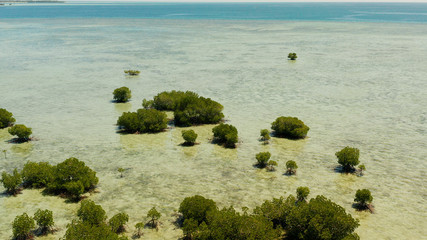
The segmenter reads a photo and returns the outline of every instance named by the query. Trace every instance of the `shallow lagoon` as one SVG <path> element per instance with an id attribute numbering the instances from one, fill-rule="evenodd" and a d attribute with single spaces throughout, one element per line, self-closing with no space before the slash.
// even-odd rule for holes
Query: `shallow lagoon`
<path id="1" fill-rule="evenodd" d="M 144 230 L 146 239 L 177 239 L 183 233 L 172 224 L 173 214 L 184 197 L 199 194 L 214 199 L 220 206 L 253 207 L 268 199 L 294 193 L 298 186 L 309 186 L 312 197 L 322 194 L 343 206 L 362 222 L 357 232 L 363 239 L 421 239 L 427 235 L 425 221 L 427 149 L 426 120 L 427 32 L 425 24 L 292 22 L 270 21 L 101 19 L 82 20 L 77 19 L 21 19 L 0 21 L 0 82 L 1 106 L 14 113 L 17 122 L 32 126 L 35 141 L 18 145 L 7 143 L 11 137 L 6 130 L 0 130 L 0 149 L 7 149 L 7 159 L 0 155 L 0 171 L 21 168 L 27 160 L 58 163 L 72 156 L 84 161 L 97 172 L 100 179 L 99 192 L 89 197 L 102 205 L 110 217 L 119 211 L 125 211 L 130 215 L 129 236 L 135 223 L 144 220 L 149 209 L 155 205 L 162 214 L 163 226 L 159 232 Z M 235 151 L 210 144 L 212 125 L 195 127 L 200 144 L 193 147 L 181 147 L 181 128 L 172 128 L 160 134 L 122 135 L 116 133 L 115 123 L 121 112 L 139 109 L 143 98 L 151 98 L 159 92 L 172 89 L 193 91 L 222 103 L 227 120 L 238 128 L 241 142 Z M 33 214 L 38 207 L 52 209 L 59 232 L 43 239 L 57 239 L 63 235 L 67 224 L 74 216 L 78 205 L 65 203 L 64 199 L 41 195 L 38 190 L 26 190 L 16 197 L 0 196 L 0 238 L 11 236 L 11 223 L 16 215 L 26 212 Z M 260 129 L 269 127 L 277 116 L 299 116 L 311 129 L 306 140 L 273 139 L 270 145 L 263 145 L 257 140 Z M 364 177 L 335 173 L 336 159 L 334 153 L 347 145 L 361 149 L 361 161 L 368 168 Z M 355 192 L 358 188 L 370 188 L 373 195 L 376 214 L 357 212 L 351 208 Z M 278 171 L 271 173 L 253 168 L 256 153 L 268 150 L 279 164 Z M 126 85 L 132 90 L 133 100 L 125 104 L 111 104 L 113 89 Z M 283 176 L 286 160 L 295 160 L 299 166 L 298 175 L 291 177 Z M 122 70 L 130 68 L 142 70 L 140 77 L 125 77 Z M 286 60 L 287 52 L 297 52 L 299 57 L 296 62 Z M 119 178 L 118 167 L 126 168 L 125 177 Z"/>

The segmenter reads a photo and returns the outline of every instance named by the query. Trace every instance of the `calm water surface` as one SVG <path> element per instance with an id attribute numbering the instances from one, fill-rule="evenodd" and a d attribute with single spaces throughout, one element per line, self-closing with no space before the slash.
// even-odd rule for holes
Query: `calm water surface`
<path id="1" fill-rule="evenodd" d="M 0 171 L 21 168 L 28 161 L 47 161 L 56 164 L 74 155 L 99 173 L 99 192 L 89 197 L 104 207 L 110 217 L 121 210 L 130 214 L 129 237 L 136 222 L 144 221 L 148 210 L 155 205 L 162 214 L 163 226 L 159 232 L 144 229 L 145 239 L 177 239 L 183 233 L 173 226 L 174 213 L 185 196 L 200 194 L 213 199 L 221 206 L 253 207 L 268 199 L 293 194 L 298 186 L 309 186 L 312 197 L 322 194 L 345 207 L 347 211 L 360 220 L 361 226 L 356 230 L 362 239 L 421 239 L 426 237 L 426 184 L 427 126 L 426 122 L 427 28 L 426 24 L 259 21 L 216 20 L 118 19 L 4 19 L 0 20 L 0 84 L 1 106 L 14 113 L 17 122 L 31 126 L 36 141 L 22 144 L 6 143 L 11 137 L 6 130 L 0 130 L 0 148 L 8 151 L 7 159 L 0 155 Z M 140 109 L 142 98 L 151 98 L 159 92 L 173 89 L 194 91 L 223 103 L 227 120 L 238 128 L 241 142 L 235 151 L 210 144 L 212 125 L 192 128 L 199 134 L 200 145 L 189 148 L 181 148 L 181 128 L 171 128 L 161 134 L 121 135 L 116 133 L 115 122 L 122 112 Z M 76 212 L 78 204 L 67 204 L 63 199 L 41 195 L 38 190 L 26 190 L 16 197 L 0 196 L 0 239 L 11 237 L 11 223 L 16 215 L 26 212 L 33 214 L 38 207 L 52 209 L 59 232 L 43 239 L 59 239 Z M 299 117 L 311 128 L 308 139 L 297 141 L 273 139 L 270 145 L 262 145 L 257 140 L 261 128 L 269 128 L 272 121 L 280 115 Z M 361 161 L 368 168 L 364 177 L 334 173 L 336 163 L 335 152 L 348 145 L 360 148 Z M 369 188 L 373 194 L 376 214 L 355 211 L 351 207 L 356 189 Z M 270 150 L 273 159 L 279 162 L 278 171 L 271 173 L 253 168 L 255 153 Z M 113 89 L 127 85 L 132 91 L 132 101 L 124 104 L 111 104 Z M 295 160 L 299 166 L 298 174 L 292 177 L 282 176 L 287 160 Z M 122 70 L 130 68 L 142 70 L 140 77 L 125 77 Z M 294 62 L 286 60 L 287 52 L 298 52 L 299 59 Z M 119 178 L 118 167 L 126 168 L 125 177 Z"/>

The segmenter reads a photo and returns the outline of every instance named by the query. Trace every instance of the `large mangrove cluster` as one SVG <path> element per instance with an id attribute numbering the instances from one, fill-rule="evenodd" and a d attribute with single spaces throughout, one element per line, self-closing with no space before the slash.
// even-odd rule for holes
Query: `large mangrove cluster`
<path id="1" fill-rule="evenodd" d="M 143 108 L 152 108 L 163 111 L 174 111 L 174 121 L 176 126 L 187 126 L 203 124 L 214 124 L 220 122 L 224 116 L 222 112 L 223 106 L 219 103 L 209 98 L 205 98 L 200 96 L 196 93 L 189 91 L 186 92 L 173 90 L 169 92 L 162 92 L 157 95 L 151 100 L 143 99 Z"/>
<path id="2" fill-rule="evenodd" d="M 340 206 L 323 196 L 318 196 L 307 202 L 305 199 L 308 194 L 308 189 L 304 189 L 307 193 L 297 198 L 291 195 L 286 198 L 275 198 L 270 201 L 266 201 L 256 208 L 251 214 L 246 207 L 241 213 L 237 211 L 232 207 L 219 209 L 214 201 L 198 195 L 185 198 L 181 204 L 179 210 L 183 217 L 183 223 L 182 227 L 185 239 L 196 239 L 213 240 L 232 239 L 236 240 L 253 239 L 261 240 L 286 239 L 360 239 L 354 231 L 359 225 L 358 221 L 345 212 L 344 208 Z"/>
<path id="3" fill-rule="evenodd" d="M 43 190 L 47 193 L 68 197 L 73 200 L 78 200 L 82 194 L 88 191 L 98 183 L 98 179 L 96 176 L 96 172 L 86 166 L 84 162 L 74 158 L 70 158 L 56 165 L 52 165 L 46 162 L 32 162 L 30 161 L 25 164 L 21 173 L 16 168 L 11 175 L 6 172 L 2 172 L 2 182 L 8 193 L 15 194 L 18 192 L 21 185 L 25 188 L 46 188 Z"/>

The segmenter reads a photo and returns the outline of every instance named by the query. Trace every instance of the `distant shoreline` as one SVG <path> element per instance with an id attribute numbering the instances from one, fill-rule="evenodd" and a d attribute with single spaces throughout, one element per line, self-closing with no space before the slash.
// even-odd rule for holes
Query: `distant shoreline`
<path id="1" fill-rule="evenodd" d="M 8 1 L 0 0 L 0 4 L 4 4 L 21 3 L 64 3 L 65 1 L 49 0 L 43 0 L 37 1 L 39 0 L 35 1 L 29 0 L 21 1 L 17 0 L 13 1 Z"/>

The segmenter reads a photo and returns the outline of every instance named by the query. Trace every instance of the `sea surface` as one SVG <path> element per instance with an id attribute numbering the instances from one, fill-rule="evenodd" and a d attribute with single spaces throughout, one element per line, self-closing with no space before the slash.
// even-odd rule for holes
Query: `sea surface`
<path id="1" fill-rule="evenodd" d="M 0 150 L 7 150 L 7 158 L 0 154 L 0 171 L 12 171 L 15 167 L 21 170 L 26 161 L 46 161 L 55 164 L 76 156 L 96 171 L 100 180 L 97 193 L 88 196 L 106 210 L 109 218 L 120 211 L 129 213 L 128 236 L 133 235 L 135 223 L 146 220 L 147 211 L 154 206 L 162 213 L 160 231 L 144 230 L 144 239 L 178 239 L 183 233 L 173 225 L 182 198 L 198 194 L 214 199 L 220 207 L 232 205 L 239 210 L 245 206 L 252 208 L 271 198 L 294 194 L 298 186 L 309 186 L 311 196 L 324 195 L 339 204 L 360 221 L 360 227 L 355 231 L 364 239 L 425 239 L 427 235 L 426 188 L 427 124 L 427 43 L 426 4 L 103 4 L 60 4 L 0 6 L 0 107 L 12 111 L 18 123 L 32 127 L 34 141 L 21 144 L 7 143 L 13 137 L 4 129 L 0 130 Z M 236 149 L 226 149 L 210 143 L 212 125 L 192 127 L 198 134 L 198 146 L 182 147 L 181 128 L 170 126 L 168 130 L 158 134 L 124 135 L 117 133 L 115 123 L 122 112 L 138 110 L 144 98 L 151 98 L 160 92 L 174 89 L 193 91 L 222 103 L 227 122 L 238 127 L 240 143 Z M 0 194 L 0 239 L 8 239 L 12 236 L 11 223 L 15 216 L 26 212 L 32 215 L 38 207 L 52 209 L 58 230 L 55 234 L 39 239 L 59 239 L 65 232 L 66 226 L 75 216 L 78 205 L 54 196 L 43 196 L 39 190 L 25 190 L 15 197 Z M 295 141 L 273 138 L 268 146 L 258 142 L 260 128 L 269 128 L 277 116 L 297 116 L 310 127 L 307 139 Z M 360 148 L 360 161 L 368 168 L 363 178 L 334 172 L 337 162 L 335 152 L 346 146 Z M 370 189 L 374 198 L 375 214 L 355 211 L 352 207 L 355 191 L 362 188 Z M 255 153 L 268 150 L 279 164 L 276 173 L 254 168 Z M 132 91 L 132 99 L 129 103 L 117 104 L 111 102 L 113 89 L 127 85 Z M 295 160 L 299 166 L 297 176 L 283 176 L 287 160 Z M 126 77 L 122 71 L 126 69 L 138 69 L 142 74 L 137 77 Z M 299 60 L 287 61 L 288 52 L 296 52 Z M 123 179 L 116 169 L 121 167 L 126 169 Z M 330 14 L 321 10 L 330 9 Z"/>

